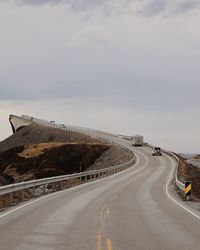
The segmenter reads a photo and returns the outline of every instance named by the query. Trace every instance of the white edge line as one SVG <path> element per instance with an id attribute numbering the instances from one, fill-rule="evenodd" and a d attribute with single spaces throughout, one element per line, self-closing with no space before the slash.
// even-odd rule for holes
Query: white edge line
<path id="1" fill-rule="evenodd" d="M 175 167 L 173 166 L 170 176 L 166 185 L 166 193 L 169 198 L 177 205 L 186 211 L 193 216 L 200 220 L 200 216 L 194 212 L 192 211 L 188 208 L 179 202 L 179 201 L 172 197 L 170 193 L 169 192 L 169 185 L 173 177 L 175 169 Z M 168 157 L 171 159 L 172 158 L 166 155 Z"/>

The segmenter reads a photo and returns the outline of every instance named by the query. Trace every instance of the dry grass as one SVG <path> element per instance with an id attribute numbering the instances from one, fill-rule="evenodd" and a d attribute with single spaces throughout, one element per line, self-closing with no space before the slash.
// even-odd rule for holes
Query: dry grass
<path id="1" fill-rule="evenodd" d="M 23 151 L 19 153 L 18 154 L 19 157 L 26 158 L 31 158 L 36 157 L 45 153 L 46 150 L 51 150 L 49 149 L 57 148 L 63 145 L 66 145 L 66 143 L 61 143 L 57 142 L 59 143 L 48 143 L 32 144 L 26 145 Z"/>

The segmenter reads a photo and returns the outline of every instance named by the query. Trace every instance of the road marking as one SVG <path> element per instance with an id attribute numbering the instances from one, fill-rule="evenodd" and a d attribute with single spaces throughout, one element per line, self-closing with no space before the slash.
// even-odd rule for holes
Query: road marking
<path id="1" fill-rule="evenodd" d="M 112 242 L 110 238 L 107 238 L 106 242 L 106 246 L 107 250 L 112 250 Z"/>
<path id="2" fill-rule="evenodd" d="M 96 236 L 97 244 L 97 250 L 102 250 L 102 239 L 101 230 L 99 229 L 98 228 Z"/>
<path id="3" fill-rule="evenodd" d="M 200 220 L 200 216 L 194 212 L 192 211 L 188 208 L 182 204 L 177 200 L 170 195 L 169 190 L 169 186 L 172 179 L 174 175 L 175 166 L 174 165 L 170 174 L 170 176 L 167 182 L 166 187 L 166 193 L 167 195 L 174 203 L 182 208 L 190 214 Z M 171 161 L 171 157 L 170 157 L 166 155 L 169 159 L 170 158 Z"/>

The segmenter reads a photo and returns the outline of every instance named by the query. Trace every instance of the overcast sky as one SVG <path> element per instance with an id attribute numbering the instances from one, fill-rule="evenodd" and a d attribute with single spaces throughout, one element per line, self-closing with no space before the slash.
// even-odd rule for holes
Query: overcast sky
<path id="1" fill-rule="evenodd" d="M 179 152 L 200 153 L 200 42 L 200 0 L 0 0 L 0 109 L 1 119 L 0 140 L 4 139 L 12 133 L 8 121 L 9 114 L 25 114 L 63 123 L 96 128 L 130 135 L 139 133 L 144 135 L 146 141 Z"/>

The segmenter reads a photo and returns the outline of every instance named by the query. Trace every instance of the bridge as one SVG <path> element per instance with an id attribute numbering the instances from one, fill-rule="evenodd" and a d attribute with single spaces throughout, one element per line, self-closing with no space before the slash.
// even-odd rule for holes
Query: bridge
<path id="1" fill-rule="evenodd" d="M 34 118 L 11 116 L 10 119 L 14 132 L 22 127 L 35 122 L 48 126 L 75 131 L 112 143 L 132 151 L 134 160 L 129 164 L 118 171 L 108 174 L 105 169 L 105 179 L 101 175 L 94 181 L 89 180 L 80 185 L 24 202 L 16 207 L 11 207 L 4 212 L 0 213 L 0 249 L 16 250 L 31 250 L 35 249 L 48 250 L 62 249 L 77 250 L 131 250 L 194 249 L 199 249 L 200 243 L 200 214 L 180 199 L 174 189 L 174 182 L 178 183 L 176 172 L 178 161 L 174 155 L 168 152 L 163 153 L 163 157 L 152 157 L 151 148 L 147 145 L 143 147 L 133 147 L 130 141 L 122 135 L 118 135 L 102 131 L 48 122 Z"/>

